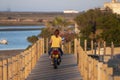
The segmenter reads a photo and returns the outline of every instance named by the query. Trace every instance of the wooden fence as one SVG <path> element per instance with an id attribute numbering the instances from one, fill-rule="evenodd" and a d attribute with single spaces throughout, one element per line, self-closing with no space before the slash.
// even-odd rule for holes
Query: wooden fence
<path id="1" fill-rule="evenodd" d="M 26 50 L 15 56 L 9 57 L 11 58 L 4 59 L 0 61 L 0 80 L 25 80 L 31 71 L 34 67 L 37 61 L 44 52 L 44 39 L 41 39 L 39 40 L 31 47 L 27 50 Z"/>
<path id="2" fill-rule="evenodd" d="M 15 56 L 9 57 L 11 58 L 4 59 L 0 61 L 0 80 L 25 80 L 27 77 L 31 72 L 31 71 L 34 67 L 37 61 L 44 52 L 44 51 L 48 52 L 48 40 L 46 40 L 46 45 L 44 45 L 44 39 L 41 39 L 39 40 L 31 47 L 27 50 L 26 50 L 23 52 Z M 84 49 L 80 46 L 80 41 L 76 39 L 75 38 L 74 42 L 75 43 L 71 45 L 72 42 L 66 43 L 70 46 L 66 46 L 66 49 L 65 49 L 65 45 L 63 45 L 63 52 L 64 50 L 68 49 L 68 53 L 71 53 L 73 46 L 74 45 L 74 53 L 77 59 L 78 67 L 80 72 L 83 77 L 83 80 L 120 80 L 120 77 L 118 76 L 114 76 L 113 72 L 113 68 L 112 67 L 108 67 L 108 64 L 105 63 L 97 59 L 90 56 L 89 55 L 87 52 L 86 46 L 87 47 L 86 43 L 85 42 Z M 114 50 L 112 49 L 111 50 L 113 55 Z M 92 47 L 91 45 L 91 50 L 93 53 Z M 106 50 L 105 46 L 104 45 L 104 50 Z M 115 46 L 110 46 L 113 47 Z"/>
<path id="3" fill-rule="evenodd" d="M 114 76 L 113 72 L 113 68 L 112 67 L 108 67 L 108 64 L 105 63 L 100 61 L 100 60 L 97 59 L 92 57 L 87 54 L 86 45 L 87 47 L 86 42 L 84 46 L 85 46 L 84 49 L 85 47 L 84 51 L 83 49 L 80 45 L 80 40 L 79 42 L 76 38 L 74 41 L 74 52 L 77 59 L 78 67 L 81 74 L 83 78 L 83 80 L 120 80 L 120 76 Z"/>

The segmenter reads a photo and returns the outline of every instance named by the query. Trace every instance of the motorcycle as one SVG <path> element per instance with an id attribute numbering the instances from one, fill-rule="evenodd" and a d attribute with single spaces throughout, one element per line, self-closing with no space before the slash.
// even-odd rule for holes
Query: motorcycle
<path id="1" fill-rule="evenodd" d="M 54 69 L 57 69 L 58 65 L 60 65 L 61 59 L 60 53 L 58 49 L 59 48 L 53 48 L 52 52 L 51 53 L 51 57 Z"/>

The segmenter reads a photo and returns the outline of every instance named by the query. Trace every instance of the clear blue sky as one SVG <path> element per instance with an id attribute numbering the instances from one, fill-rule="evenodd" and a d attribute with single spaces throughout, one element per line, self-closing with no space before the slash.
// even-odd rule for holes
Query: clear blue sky
<path id="1" fill-rule="evenodd" d="M 40 11 L 38 12 L 43 11 L 61 11 L 65 10 L 72 9 L 80 11 L 85 11 L 89 9 L 101 7 L 103 7 L 104 2 L 109 2 L 112 0 L 0 0 L 0 11 L 5 11 L 9 10 L 14 11 Z"/>

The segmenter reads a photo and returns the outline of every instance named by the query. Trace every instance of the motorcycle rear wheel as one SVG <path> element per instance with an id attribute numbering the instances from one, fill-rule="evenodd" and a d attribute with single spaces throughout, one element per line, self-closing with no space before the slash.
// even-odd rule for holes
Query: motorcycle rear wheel
<path id="1" fill-rule="evenodd" d="M 53 61 L 54 65 L 53 63 L 54 69 L 57 69 L 57 61 L 54 57 Z"/>

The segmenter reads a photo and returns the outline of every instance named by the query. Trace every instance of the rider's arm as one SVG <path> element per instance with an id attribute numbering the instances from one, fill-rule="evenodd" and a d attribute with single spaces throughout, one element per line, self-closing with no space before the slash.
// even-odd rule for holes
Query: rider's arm
<path id="1" fill-rule="evenodd" d="M 61 38 L 60 42 L 60 46 L 62 46 L 63 42 L 61 37 L 60 40 Z"/>
<path id="2" fill-rule="evenodd" d="M 49 44 L 53 43 L 52 42 L 52 40 L 50 38 Z"/>
<path id="3" fill-rule="evenodd" d="M 49 43 L 50 47 L 52 43 L 52 39 L 50 39 Z"/>

